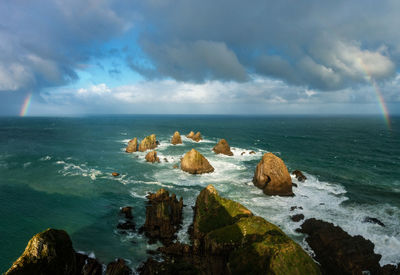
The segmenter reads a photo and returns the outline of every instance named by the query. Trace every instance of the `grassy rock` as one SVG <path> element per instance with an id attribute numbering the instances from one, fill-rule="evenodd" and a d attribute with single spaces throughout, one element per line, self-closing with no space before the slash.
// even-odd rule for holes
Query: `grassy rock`
<path id="1" fill-rule="evenodd" d="M 153 149 L 157 147 L 156 135 L 155 134 L 151 134 L 153 135 L 148 136 L 143 139 L 139 145 L 139 151 L 142 152 L 146 151 L 147 150 Z"/>

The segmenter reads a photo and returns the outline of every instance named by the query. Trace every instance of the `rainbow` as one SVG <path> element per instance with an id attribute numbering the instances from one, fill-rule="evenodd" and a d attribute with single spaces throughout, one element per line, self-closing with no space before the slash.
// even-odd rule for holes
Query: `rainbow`
<path id="1" fill-rule="evenodd" d="M 384 99 L 380 90 L 376 82 L 369 71 L 367 66 L 365 64 L 361 58 L 359 60 L 362 67 L 363 68 L 368 80 L 371 84 L 374 90 L 376 95 L 386 124 L 389 130 L 391 129 L 391 123 L 389 114 L 388 109 L 385 103 Z"/>
<path id="2" fill-rule="evenodd" d="M 32 93 L 29 93 L 25 99 L 20 112 L 20 116 L 22 117 L 26 116 L 28 110 L 31 102 L 32 97 Z"/>

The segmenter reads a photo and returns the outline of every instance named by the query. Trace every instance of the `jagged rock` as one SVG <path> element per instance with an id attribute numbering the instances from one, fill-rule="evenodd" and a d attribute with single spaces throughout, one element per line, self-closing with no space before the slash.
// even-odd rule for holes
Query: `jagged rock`
<path id="1" fill-rule="evenodd" d="M 196 141 L 197 142 L 198 142 L 203 139 L 200 132 L 197 132 L 192 138 L 192 140 Z"/>
<path id="2" fill-rule="evenodd" d="M 192 130 L 186 137 L 192 139 L 195 134 Z"/>
<path id="3" fill-rule="evenodd" d="M 230 149 L 230 147 L 226 140 L 225 139 L 221 139 L 217 144 L 218 145 L 214 146 L 213 151 L 217 154 L 224 154 L 229 156 L 233 156 L 233 154 Z"/>
<path id="4" fill-rule="evenodd" d="M 377 218 L 369 217 L 365 217 L 365 220 L 364 218 L 363 222 L 368 223 L 372 223 L 377 224 L 383 227 L 385 227 L 385 224 L 378 219 Z"/>
<path id="5" fill-rule="evenodd" d="M 246 153 L 244 152 L 242 152 L 241 155 L 242 156 Z"/>
<path id="6" fill-rule="evenodd" d="M 256 154 L 256 152 L 254 151 L 250 151 L 249 154 Z"/>
<path id="7" fill-rule="evenodd" d="M 312 218 L 306 220 L 301 226 L 300 232 L 310 235 L 305 239 L 315 253 L 315 258 L 321 265 L 321 269 L 324 274 L 363 274 L 363 271 L 369 271 L 369 274 L 378 274 L 382 271 L 379 262 L 382 256 L 374 253 L 374 244 L 370 241 L 365 239 L 361 236 L 351 236 L 339 227 L 327 222 Z"/>
<path id="8" fill-rule="evenodd" d="M 125 231 L 135 231 L 136 228 L 135 223 L 134 223 L 131 221 L 126 221 L 118 223 L 117 227 L 118 228 L 116 229 L 123 230 L 119 232 L 125 234 L 128 233 Z"/>
<path id="9" fill-rule="evenodd" d="M 175 145 L 178 144 L 182 144 L 182 140 L 179 132 L 177 131 L 176 131 L 173 136 L 171 142 L 171 144 Z"/>
<path id="10" fill-rule="evenodd" d="M 156 151 L 152 151 L 148 153 L 147 153 L 145 157 L 146 161 L 149 162 L 153 163 L 156 162 L 160 162 L 160 160 L 158 156 L 157 158 L 157 153 Z"/>
<path id="11" fill-rule="evenodd" d="M 112 176 L 116 177 L 120 175 L 120 174 L 116 172 L 112 172 Z"/>
<path id="12" fill-rule="evenodd" d="M 302 214 L 296 214 L 292 216 L 291 215 L 291 220 L 295 222 L 299 222 L 299 221 L 304 219 L 304 215 Z"/>
<path id="13" fill-rule="evenodd" d="M 120 213 L 124 215 L 125 217 L 125 219 L 131 220 L 133 219 L 132 208 L 131 206 L 125 206 L 120 209 Z"/>
<path id="14" fill-rule="evenodd" d="M 76 275 L 102 275 L 103 266 L 95 259 L 91 258 L 86 255 L 80 253 L 76 253 L 76 260 L 77 270 Z"/>
<path id="15" fill-rule="evenodd" d="M 295 176 L 299 182 L 304 182 L 307 178 L 301 171 L 297 170 L 296 170 L 292 172 L 292 175 L 296 175 Z"/>
<path id="16" fill-rule="evenodd" d="M 183 199 L 182 198 L 178 201 L 175 194 L 169 196 L 169 192 L 164 189 L 160 189 L 155 193 L 151 193 L 147 196 L 148 200 L 148 204 L 146 207 L 146 220 L 142 229 L 151 242 L 158 240 L 165 244 L 169 244 L 175 239 L 175 235 L 180 227 L 182 222 Z"/>
<path id="17" fill-rule="evenodd" d="M 151 134 L 153 135 L 148 136 L 143 139 L 139 145 L 139 150 L 140 152 L 144 152 L 144 151 L 153 149 L 157 147 L 156 135 L 155 134 Z"/>
<path id="18" fill-rule="evenodd" d="M 278 157 L 271 153 L 266 153 L 261 160 L 257 166 L 255 172 L 253 179 L 254 185 L 263 190 L 264 194 L 269 195 L 291 196 L 294 195 L 292 191 L 292 181 L 289 173 L 283 161 Z"/>
<path id="19" fill-rule="evenodd" d="M 132 270 L 127 266 L 125 260 L 119 258 L 112 262 L 107 265 L 106 274 L 107 275 L 129 275 L 133 274 Z"/>
<path id="20" fill-rule="evenodd" d="M 209 173 L 214 171 L 214 169 L 205 157 L 196 150 L 192 149 L 191 151 L 187 152 L 181 160 L 181 169 L 186 172 L 193 174 L 196 174 Z"/>
<path id="21" fill-rule="evenodd" d="M 138 148 L 138 142 L 136 137 L 132 139 L 128 142 L 128 144 L 126 148 L 126 152 L 129 153 L 136 152 Z"/>
<path id="22" fill-rule="evenodd" d="M 300 209 L 303 210 L 303 209 L 300 205 L 299 207 L 297 206 L 292 206 L 290 209 L 290 211 L 292 211 L 296 209 Z"/>

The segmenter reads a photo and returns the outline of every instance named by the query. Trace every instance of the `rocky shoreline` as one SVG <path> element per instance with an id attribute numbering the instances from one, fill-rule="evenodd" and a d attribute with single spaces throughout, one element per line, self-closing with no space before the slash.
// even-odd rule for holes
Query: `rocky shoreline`
<path id="1" fill-rule="evenodd" d="M 176 236 L 182 225 L 184 200 L 164 189 L 147 195 L 146 216 L 144 225 L 139 228 L 139 232 L 147 237 L 149 244 L 159 242 L 163 245 L 155 251 L 148 251 L 149 258 L 133 271 L 124 259 L 118 259 L 106 265 L 95 259 L 74 250 L 70 237 L 65 231 L 50 228 L 32 237 L 23 253 L 13 264 L 5 274 L 53 274 L 90 275 L 105 274 L 109 275 L 142 274 L 326 274 L 367 274 L 390 275 L 400 274 L 400 265 L 378 265 L 382 255 L 374 254 L 374 244 L 360 236 L 351 236 L 334 224 L 312 218 L 308 220 L 301 212 L 291 216 L 293 222 L 304 221 L 296 231 L 307 235 L 306 242 L 312 250 L 312 257 L 278 227 L 261 217 L 255 215 L 248 209 L 239 203 L 220 196 L 214 186 L 209 185 L 199 193 L 194 208 L 193 220 L 188 232 L 190 243 L 186 244 L 178 242 Z M 288 170 L 282 159 L 271 153 L 265 153 L 255 169 L 253 180 L 254 185 L 262 190 L 265 195 L 294 196 L 293 189 L 298 186 L 292 181 Z M 193 149 L 182 156 L 180 167 L 182 171 L 192 174 L 213 173 L 215 169 L 202 154 Z M 146 155 L 146 161 L 152 163 L 160 162 L 155 150 L 159 144 L 154 133 L 138 142 L 137 138 L 131 139 L 126 148 L 127 153 L 150 151 Z M 134 209 L 128 205 L 119 210 L 124 219 L 116 226 L 119 234 L 136 231 Z M 229 145 L 225 139 L 221 139 L 212 149 L 216 154 L 233 155 Z M 182 144 L 182 138 L 177 130 L 171 138 L 171 144 L 175 145 Z M 196 142 L 202 141 L 201 133 L 192 131 L 186 136 Z M 307 179 L 301 171 L 296 170 L 292 172 L 300 184 Z M 375 218 L 367 217 L 364 221 L 386 226 Z M 290 210 L 301 209 L 301 207 L 292 206 Z M 117 172 L 112 172 L 114 177 L 120 176 Z M 180 168 L 175 163 L 173 168 Z"/>

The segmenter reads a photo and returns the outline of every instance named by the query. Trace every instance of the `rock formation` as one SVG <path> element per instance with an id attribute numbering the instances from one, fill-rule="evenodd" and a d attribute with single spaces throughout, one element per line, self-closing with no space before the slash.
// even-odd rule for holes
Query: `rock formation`
<path id="1" fill-rule="evenodd" d="M 192 139 L 195 134 L 192 130 L 186 137 Z"/>
<path id="2" fill-rule="evenodd" d="M 76 275 L 102 275 L 103 273 L 103 268 L 102 266 L 96 259 L 88 257 L 89 256 L 80 253 L 76 253 L 76 260 L 77 270 Z"/>
<path id="3" fill-rule="evenodd" d="M 116 172 L 112 172 L 112 176 L 116 177 L 120 175 L 120 174 Z"/>
<path id="4" fill-rule="evenodd" d="M 120 230 L 119 232 L 122 233 L 126 233 L 126 231 L 135 231 L 136 227 L 134 222 L 133 219 L 132 211 L 132 207 L 128 206 L 121 208 L 120 213 L 120 214 L 124 216 L 124 220 L 119 222 L 116 228 Z"/>
<path id="5" fill-rule="evenodd" d="M 266 153 L 261 160 L 257 166 L 255 172 L 253 179 L 254 185 L 263 190 L 264 194 L 269 195 L 293 196 L 292 187 L 292 183 L 290 175 L 283 161 L 278 157 L 271 153 Z"/>
<path id="6" fill-rule="evenodd" d="M 385 227 L 385 224 L 378 219 L 373 217 L 365 217 L 363 221 L 363 222 L 367 223 L 371 223 L 381 225 L 379 226 Z"/>
<path id="7" fill-rule="evenodd" d="M 179 132 L 177 131 L 176 131 L 173 136 L 171 140 L 171 144 L 176 145 L 178 144 L 182 144 L 182 140 Z"/>
<path id="8" fill-rule="evenodd" d="M 157 153 L 156 151 L 152 151 L 148 153 L 147 153 L 145 157 L 146 161 L 149 162 L 153 163 L 156 162 L 160 162 L 160 160 L 158 156 L 157 158 Z"/>
<path id="9" fill-rule="evenodd" d="M 196 141 L 197 142 L 198 142 L 203 139 L 200 132 L 197 132 L 192 138 L 192 140 Z"/>
<path id="10" fill-rule="evenodd" d="M 129 275 L 133 274 L 132 270 L 127 266 L 125 261 L 122 259 L 116 259 L 115 261 L 108 264 L 107 267 L 106 271 L 106 275 Z"/>
<path id="11" fill-rule="evenodd" d="M 256 152 L 254 151 L 250 151 L 249 154 L 256 154 Z"/>
<path id="12" fill-rule="evenodd" d="M 153 135 L 148 136 L 143 139 L 139 145 L 139 151 L 142 152 L 146 151 L 147 150 L 153 149 L 157 147 L 156 135 L 155 134 L 151 134 Z"/>
<path id="13" fill-rule="evenodd" d="M 292 172 L 292 175 L 296 175 L 295 176 L 299 182 L 303 182 L 308 178 L 301 172 L 302 171 L 296 170 Z"/>
<path id="14" fill-rule="evenodd" d="M 169 244 L 175 239 L 175 235 L 180 227 L 182 220 L 183 200 L 182 198 L 178 201 L 175 194 L 169 196 L 169 192 L 164 189 L 160 189 L 155 193 L 151 193 L 147 196 L 148 200 L 148 204 L 146 207 L 146 218 L 145 223 L 142 229 L 151 242 L 158 240 L 165 244 Z"/>
<path id="15" fill-rule="evenodd" d="M 136 137 L 132 139 L 128 142 L 128 144 L 126 148 L 126 152 L 129 153 L 136 152 L 138 148 L 138 142 Z"/>
<path id="16" fill-rule="evenodd" d="M 300 232 L 310 235 L 305 239 L 315 253 L 315 259 L 321 264 L 321 268 L 324 274 L 364 274 L 363 271 L 369 271 L 369 274 L 381 274 L 381 268 L 379 264 L 382 255 L 374 254 L 374 245 L 371 241 L 367 240 L 360 236 L 351 236 L 340 228 L 330 223 L 312 218 L 306 220 L 301 226 Z"/>
<path id="17" fill-rule="evenodd" d="M 205 157 L 196 150 L 192 149 L 191 151 L 187 152 L 181 160 L 181 169 L 186 172 L 193 174 L 196 174 L 209 173 L 214 171 L 214 169 Z"/>
<path id="18" fill-rule="evenodd" d="M 296 214 L 292 216 L 291 215 L 291 220 L 295 222 L 299 222 L 299 221 L 304 219 L 304 215 L 302 214 Z"/>
<path id="19" fill-rule="evenodd" d="M 125 219 L 133 219 L 132 208 L 131 206 L 124 206 L 126 207 L 122 207 L 120 210 L 120 213 L 125 216 Z"/>
<path id="20" fill-rule="evenodd" d="M 229 156 L 233 156 L 233 154 L 230 149 L 230 147 L 226 140 L 225 139 L 221 139 L 217 144 L 218 145 L 214 146 L 213 151 L 217 154 L 224 154 Z"/>

